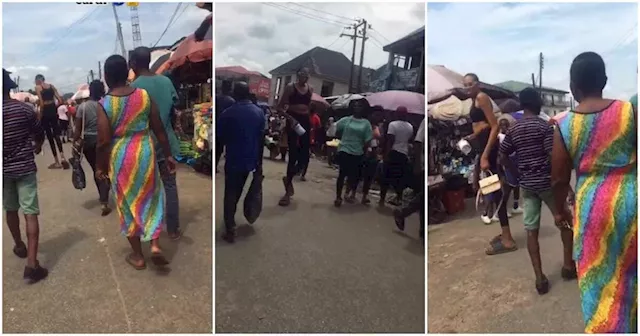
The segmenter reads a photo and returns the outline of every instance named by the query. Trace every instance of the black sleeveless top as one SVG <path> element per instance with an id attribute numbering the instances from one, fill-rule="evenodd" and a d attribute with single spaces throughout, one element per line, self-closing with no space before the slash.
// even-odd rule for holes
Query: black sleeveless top
<path id="1" fill-rule="evenodd" d="M 294 89 L 290 96 L 289 97 L 289 104 L 292 105 L 309 105 L 311 101 L 312 93 L 309 87 L 308 90 L 306 94 L 301 94 L 294 84 Z"/>
<path id="2" fill-rule="evenodd" d="M 488 121 L 484 112 L 481 108 L 476 107 L 475 102 L 476 104 L 476 99 L 472 100 L 472 106 L 470 111 L 470 115 L 469 115 L 472 122 L 479 122 L 483 121 L 487 122 Z"/>
<path id="3" fill-rule="evenodd" d="M 42 89 L 41 94 L 43 101 L 50 101 L 54 99 L 55 93 L 52 86 L 48 86 L 50 87 L 46 89 L 44 88 Z"/>

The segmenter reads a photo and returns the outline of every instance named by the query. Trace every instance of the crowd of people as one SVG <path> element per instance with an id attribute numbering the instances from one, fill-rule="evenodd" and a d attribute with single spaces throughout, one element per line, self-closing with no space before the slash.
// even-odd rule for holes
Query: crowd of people
<path id="1" fill-rule="evenodd" d="M 570 69 L 570 89 L 578 105 L 558 119 L 544 120 L 540 117 L 543 103 L 538 91 L 529 87 L 518 94 L 524 117 L 516 121 L 505 118 L 496 118 L 489 96 L 479 89 L 479 77 L 468 73 L 464 78 L 465 87 L 473 102 L 470 116 L 473 123 L 473 134 L 467 137 L 478 155 L 476 184 L 491 172 L 499 174 L 501 187 L 495 192 L 486 192 L 487 203 L 492 203 L 501 226 L 501 233 L 490 241 L 486 253 L 492 255 L 518 250 L 509 225 L 508 205 L 511 191 L 516 187 L 520 189 L 514 199 L 518 202 L 522 196 L 524 226 L 527 234 L 527 246 L 535 277 L 535 287 L 540 296 L 550 291 L 550 282 L 543 271 L 540 253 L 539 238 L 542 202 L 549 208 L 560 233 L 563 249 L 561 277 L 566 280 L 578 279 L 586 333 L 633 333 L 637 332 L 637 128 L 637 94 L 629 102 L 604 98 L 602 93 L 607 81 L 604 61 L 597 53 L 585 52 L 575 57 Z M 572 171 L 576 172 L 575 194 L 570 186 Z M 490 220 L 491 210 L 483 214 L 483 221 Z M 519 203 L 513 203 L 513 210 L 520 211 Z"/>
<path id="2" fill-rule="evenodd" d="M 167 77 L 155 74 L 149 70 L 151 55 L 150 48 L 140 47 L 134 50 L 129 63 L 121 55 L 111 55 L 104 63 L 104 76 L 108 91 L 102 81 L 92 81 L 89 86 L 90 95 L 75 108 L 64 102 L 53 85 L 47 83 L 41 74 L 35 77 L 36 90 L 39 100 L 35 106 L 11 98 L 10 91 L 18 87 L 3 68 L 3 200 L 8 226 L 14 240 L 13 252 L 17 256 L 28 260 L 23 274 L 26 283 L 35 283 L 47 277 L 49 271 L 37 261 L 39 233 L 38 217 L 40 213 L 38 197 L 35 155 L 41 152 L 46 134 L 55 161 L 49 168 L 69 168 L 69 163 L 63 153 L 62 139 L 72 141 L 72 163 L 86 159 L 92 169 L 103 216 L 110 214 L 109 197 L 114 197 L 122 234 L 127 237 L 133 251 L 126 256 L 126 263 L 139 270 L 147 268 L 141 242 L 151 241 L 150 258 L 154 266 L 163 267 L 169 263 L 159 243 L 159 236 L 165 225 L 171 240 L 178 240 L 182 235 L 178 215 L 179 204 L 176 180 L 176 163 L 174 156 L 179 155 L 179 144 L 170 119 L 178 96 L 172 82 Z M 23 212 L 26 222 L 27 244 L 22 240 L 18 210 Z M 129 84 L 128 77 L 130 67 L 136 73 L 136 79 Z M 72 137 L 64 131 L 70 119 L 72 126 Z"/>
<path id="3" fill-rule="evenodd" d="M 226 152 L 224 211 L 225 231 L 222 237 L 229 242 L 234 242 L 236 222 L 234 218 L 238 202 L 250 172 L 262 168 L 264 146 L 268 149 L 270 158 L 288 162 L 283 179 L 284 194 L 277 203 L 283 207 L 290 206 L 295 192 L 294 183 L 296 175 L 305 182 L 311 156 L 326 157 L 330 165 L 337 164 L 338 172 L 334 205 L 339 208 L 345 203 L 355 203 L 359 186 L 362 181 L 362 204 L 370 205 L 369 192 L 374 181 L 378 181 L 381 189 L 380 206 L 385 206 L 387 190 L 392 186 L 396 193 L 394 217 L 398 228 L 404 231 L 404 219 L 415 212 L 420 211 L 420 237 L 424 240 L 424 120 L 417 131 L 407 119 L 408 111 L 403 106 L 393 112 L 389 121 L 385 123 L 382 108 L 370 106 L 366 99 L 353 100 L 349 106 L 348 116 L 336 121 L 331 116 L 324 125 L 312 101 L 313 88 L 308 84 L 309 72 L 303 68 L 298 71 L 296 81 L 287 85 L 273 112 L 262 108 L 252 99 L 247 83 L 223 81 L 220 94 L 216 97 L 217 129 L 217 160 Z M 406 188 L 414 189 L 415 198 L 406 207 L 402 207 L 402 197 Z M 327 145 L 335 139 L 339 139 L 337 148 Z"/>

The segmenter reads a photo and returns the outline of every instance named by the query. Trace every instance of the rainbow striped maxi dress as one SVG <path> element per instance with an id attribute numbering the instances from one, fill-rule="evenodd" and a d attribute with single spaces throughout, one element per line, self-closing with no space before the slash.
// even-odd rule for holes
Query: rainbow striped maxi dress
<path id="1" fill-rule="evenodd" d="M 575 190 L 576 194 L 573 255 L 577 265 L 579 289 L 581 293 L 582 309 L 586 333 L 637 333 L 637 202 L 638 198 L 637 171 L 636 118 L 629 102 L 615 101 L 598 113 L 584 114 L 572 111 L 559 121 L 559 129 L 568 152 L 572 158 L 577 180 Z"/>
<path id="2" fill-rule="evenodd" d="M 149 119 L 151 108 L 151 98 L 144 89 L 135 89 L 129 96 L 119 96 L 107 95 L 102 102 L 109 120 L 112 132 L 112 146 L 110 160 L 109 176 L 111 180 L 121 224 L 121 232 L 128 237 L 139 236 L 143 242 L 158 238 L 165 221 L 165 193 L 155 155 L 154 144 L 149 127 Z"/>

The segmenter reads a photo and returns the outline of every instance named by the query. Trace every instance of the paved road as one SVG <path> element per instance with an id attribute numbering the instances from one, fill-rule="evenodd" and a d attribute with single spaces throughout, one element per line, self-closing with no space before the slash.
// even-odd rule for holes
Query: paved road
<path id="1" fill-rule="evenodd" d="M 553 224 L 550 212 L 545 208 L 543 212 L 540 240 L 543 269 L 550 281 L 552 287 L 549 293 L 543 296 L 538 295 L 534 286 L 535 279 L 526 247 L 526 238 L 521 216 L 514 217 L 510 222 L 519 250 L 506 254 L 486 257 L 484 250 L 490 239 L 500 232 L 499 223 L 485 226 L 473 210 L 473 202 L 466 202 L 467 211 L 445 224 L 429 227 L 428 232 L 428 333 L 583 333 L 583 327 L 577 281 L 562 281 L 560 274 L 562 263 L 562 247 L 559 232 Z"/>
<path id="2" fill-rule="evenodd" d="M 216 332 L 273 333 L 293 332 L 322 333 L 342 332 L 359 333 L 392 332 L 403 333 L 424 331 L 424 249 L 418 238 L 418 216 L 412 216 L 407 222 L 406 235 L 397 233 L 389 211 L 378 212 L 374 207 L 344 204 L 339 210 L 333 207 L 335 179 L 337 172 L 314 160 L 308 174 L 309 181 L 296 183 L 296 195 L 289 208 L 278 207 L 277 203 L 283 191 L 282 178 L 285 167 L 283 163 L 265 160 L 264 207 L 260 219 L 252 226 L 247 225 L 240 210 L 236 217 L 239 227 L 239 238 L 233 246 L 220 240 L 219 236 L 222 226 L 222 202 L 224 183 L 223 172 L 216 177 Z"/>
<path id="3" fill-rule="evenodd" d="M 151 266 L 143 271 L 137 271 L 124 262 L 129 249 L 126 239 L 119 234 L 119 222 L 115 211 L 106 218 L 100 217 L 96 191 L 92 179 L 84 191 L 74 190 L 70 180 L 71 171 L 47 170 L 51 157 L 46 144 L 46 156 L 37 156 L 40 206 L 42 214 L 40 218 L 40 262 L 51 270 L 48 279 L 31 286 L 25 285 L 22 280 L 24 261 L 15 257 L 11 251 L 13 241 L 5 224 L 3 240 L 3 333 L 207 333 L 212 331 L 212 236 L 211 200 L 212 179 L 199 175 L 187 168 L 181 168 L 178 172 L 182 222 L 186 232 L 182 240 L 176 243 L 165 238 L 161 241 L 172 262 L 170 274 L 157 273 Z M 91 172 L 87 165 L 84 171 Z"/>

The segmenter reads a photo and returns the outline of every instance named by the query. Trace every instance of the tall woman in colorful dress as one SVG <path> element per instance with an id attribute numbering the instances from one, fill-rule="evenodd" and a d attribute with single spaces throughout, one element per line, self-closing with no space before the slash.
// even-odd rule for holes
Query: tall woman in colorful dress
<path id="1" fill-rule="evenodd" d="M 603 91 L 607 80 L 604 61 L 597 53 L 585 52 L 575 58 L 570 68 L 571 90 L 579 105 L 558 122 L 555 135 L 552 156 L 552 176 L 556 209 L 565 209 L 572 169 L 576 171 L 575 203 L 573 223 L 569 211 L 556 215 L 556 225 L 574 229 L 573 257 L 577 264 L 578 282 L 581 295 L 583 316 L 587 333 L 637 333 L 637 203 L 638 199 L 637 172 L 637 126 L 636 113 L 631 103 L 603 98 Z"/>
<path id="2" fill-rule="evenodd" d="M 165 222 L 165 195 L 160 173 L 156 160 L 152 132 L 165 152 L 170 152 L 170 146 L 155 104 L 145 90 L 133 88 L 127 85 L 128 68 L 126 60 L 122 56 L 112 55 L 104 62 L 105 81 L 109 87 L 109 92 L 102 101 L 102 106 L 98 112 L 97 176 L 102 179 L 109 178 L 112 184 L 123 235 L 127 236 L 133 250 L 125 260 L 136 269 L 145 269 L 146 265 L 140 241 L 151 241 L 151 260 L 156 266 L 169 264 L 162 252 L 158 239 Z M 171 158 L 167 158 L 168 173 L 175 173 L 175 161 Z"/>

